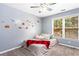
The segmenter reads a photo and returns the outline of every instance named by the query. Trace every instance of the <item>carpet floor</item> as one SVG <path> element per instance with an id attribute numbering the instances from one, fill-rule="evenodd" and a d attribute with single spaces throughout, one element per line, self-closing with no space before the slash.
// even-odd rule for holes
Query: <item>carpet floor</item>
<path id="1" fill-rule="evenodd" d="M 56 44 L 58 45 L 53 46 L 52 48 L 48 50 L 47 55 L 50 56 L 79 56 L 79 49 L 72 48 L 60 45 Z M 20 48 L 13 50 L 6 53 L 0 55 L 1 56 L 33 56 L 33 54 L 31 54 L 31 52 L 23 48 Z"/>

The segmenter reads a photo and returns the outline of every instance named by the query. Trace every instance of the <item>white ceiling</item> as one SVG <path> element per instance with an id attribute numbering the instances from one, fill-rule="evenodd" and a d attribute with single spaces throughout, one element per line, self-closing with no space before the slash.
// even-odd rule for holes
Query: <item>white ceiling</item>
<path id="1" fill-rule="evenodd" d="M 0 0 L 0 3 L 49 3 L 53 2 L 60 3 L 79 3 L 79 0 Z"/>
<path id="2" fill-rule="evenodd" d="M 39 3 L 12 3 L 8 4 L 4 4 L 12 7 L 23 11 L 34 15 L 40 17 L 45 17 L 51 15 L 52 15 L 63 12 L 77 8 L 79 8 L 79 3 L 56 3 L 55 5 L 47 6 L 53 9 L 51 10 L 53 11 L 48 11 L 45 9 L 42 10 L 42 13 L 39 13 L 39 10 L 42 8 L 30 8 L 30 6 L 39 6 L 41 4 Z M 60 11 L 64 9 L 65 9 L 67 10 L 64 11 Z"/>

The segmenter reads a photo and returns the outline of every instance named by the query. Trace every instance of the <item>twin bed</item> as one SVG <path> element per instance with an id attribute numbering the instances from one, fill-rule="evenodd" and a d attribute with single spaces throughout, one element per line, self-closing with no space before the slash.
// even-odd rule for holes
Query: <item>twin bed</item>
<path id="1" fill-rule="evenodd" d="M 37 38 L 35 39 L 29 39 L 24 41 L 23 48 L 24 48 L 30 52 L 33 56 L 46 56 L 49 49 L 51 49 L 51 47 L 52 47 L 57 43 L 56 39 L 49 39 L 45 38 L 47 39 L 43 38 L 44 39 L 38 38 L 40 39 Z"/>

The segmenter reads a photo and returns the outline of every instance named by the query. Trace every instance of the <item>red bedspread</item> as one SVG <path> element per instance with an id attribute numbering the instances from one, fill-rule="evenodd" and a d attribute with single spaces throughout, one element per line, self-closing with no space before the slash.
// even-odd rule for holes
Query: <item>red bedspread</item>
<path id="1" fill-rule="evenodd" d="M 43 44 L 48 48 L 49 48 L 50 42 L 51 41 L 46 41 L 38 40 L 40 41 L 36 40 L 28 40 L 26 41 L 27 47 L 32 44 Z"/>

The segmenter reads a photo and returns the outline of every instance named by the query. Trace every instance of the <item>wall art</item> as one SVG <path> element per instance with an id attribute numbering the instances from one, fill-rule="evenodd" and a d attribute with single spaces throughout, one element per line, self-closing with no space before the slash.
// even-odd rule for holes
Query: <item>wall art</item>
<path id="1" fill-rule="evenodd" d="M 1 25 L 2 29 L 8 30 L 11 30 L 13 26 L 12 24 L 8 23 L 4 23 L 3 25 L 2 23 L 2 27 Z"/>
<path id="2" fill-rule="evenodd" d="M 25 28 L 28 29 L 28 27 Z"/>
<path id="3" fill-rule="evenodd" d="M 24 21 L 22 24 L 23 25 L 25 25 Z"/>
<path id="4" fill-rule="evenodd" d="M 20 29 L 22 29 L 22 27 L 17 27 Z"/>

